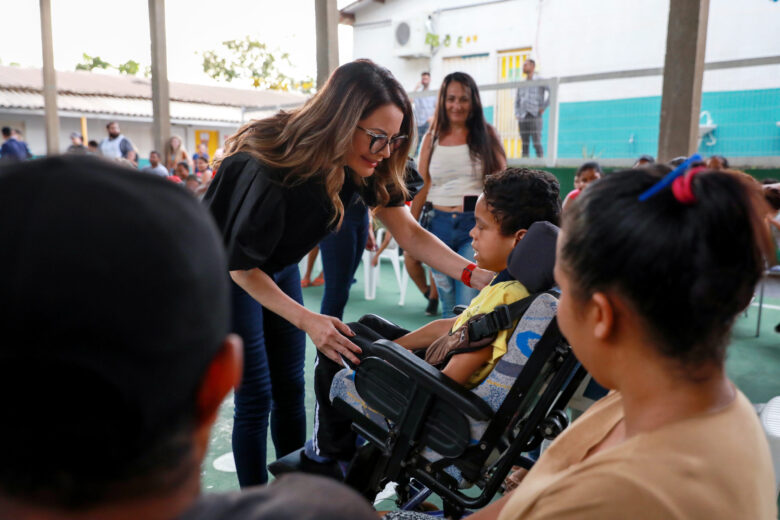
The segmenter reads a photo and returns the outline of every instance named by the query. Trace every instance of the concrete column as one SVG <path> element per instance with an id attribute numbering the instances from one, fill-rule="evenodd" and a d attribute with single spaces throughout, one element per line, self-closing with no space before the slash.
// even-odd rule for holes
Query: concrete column
<path id="1" fill-rule="evenodd" d="M 45 120 L 45 128 L 47 155 L 55 155 L 60 153 L 59 144 L 59 123 L 57 103 L 57 94 L 56 75 L 54 67 L 53 50 L 51 4 L 50 0 L 40 0 L 41 39 L 42 45 L 43 71 L 43 89 Z"/>
<path id="2" fill-rule="evenodd" d="M 170 105 L 169 84 L 167 74 L 167 59 L 165 13 L 165 0 L 148 0 L 151 43 L 152 68 L 151 75 L 153 113 L 153 144 L 157 151 L 164 155 L 165 144 L 170 136 Z"/>
<path id="3" fill-rule="evenodd" d="M 330 73 L 338 67 L 339 63 L 338 38 L 338 28 L 339 14 L 336 0 L 315 0 L 317 56 L 317 89 L 321 88 L 329 77 Z"/>
<path id="4" fill-rule="evenodd" d="M 664 162 L 678 156 L 688 156 L 696 152 L 697 144 L 708 18 L 709 0 L 670 0 L 670 4 L 664 73 L 659 137 L 658 160 Z"/>

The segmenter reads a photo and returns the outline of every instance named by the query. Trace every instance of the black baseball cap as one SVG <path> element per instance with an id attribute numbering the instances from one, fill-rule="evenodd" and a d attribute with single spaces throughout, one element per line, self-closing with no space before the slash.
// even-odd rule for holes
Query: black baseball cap
<path id="1" fill-rule="evenodd" d="M 0 441 L 12 447 L 11 464 L 36 464 L 58 476 L 56 472 L 110 473 L 118 460 L 131 457 L 153 443 L 170 422 L 194 412 L 197 389 L 229 329 L 228 273 L 220 236 L 207 211 L 187 191 L 161 178 L 141 175 L 99 158 L 69 155 L 13 164 L 0 168 L 0 336 L 0 391 L 5 425 L 0 430 Z M 86 457 L 82 450 L 103 450 Z"/>

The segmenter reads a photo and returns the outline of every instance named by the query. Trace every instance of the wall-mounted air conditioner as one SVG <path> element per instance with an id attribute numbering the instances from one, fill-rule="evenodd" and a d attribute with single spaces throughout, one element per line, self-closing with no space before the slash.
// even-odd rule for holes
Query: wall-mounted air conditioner
<path id="1" fill-rule="evenodd" d="M 392 23 L 393 43 L 394 52 L 395 56 L 405 58 L 427 58 L 431 57 L 431 49 L 430 45 L 426 43 L 427 30 L 426 25 L 427 17 L 420 15 L 414 18 L 394 20 Z"/>

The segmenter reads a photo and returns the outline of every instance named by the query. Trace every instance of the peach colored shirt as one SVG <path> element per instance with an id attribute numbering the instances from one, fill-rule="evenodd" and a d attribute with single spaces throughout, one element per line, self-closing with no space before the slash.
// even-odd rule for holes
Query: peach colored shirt
<path id="1" fill-rule="evenodd" d="M 777 512 L 773 473 L 767 442 L 753 407 L 742 393 L 738 392 L 734 401 L 722 410 L 679 421 L 650 432 L 640 434 L 583 460 L 587 452 L 602 440 L 623 417 L 620 393 L 614 392 L 602 399 L 552 443 L 513 494 L 501 512 L 498 520 L 578 519 L 587 520 L 663 519 L 668 520 L 734 520 L 738 519 L 776 520 Z"/>

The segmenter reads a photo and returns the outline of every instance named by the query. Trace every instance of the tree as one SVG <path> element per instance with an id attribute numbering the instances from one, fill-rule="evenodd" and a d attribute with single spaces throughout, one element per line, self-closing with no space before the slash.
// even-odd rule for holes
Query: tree
<path id="1" fill-rule="evenodd" d="M 75 70 L 91 71 L 95 69 L 115 69 L 121 74 L 136 76 L 141 69 L 141 63 L 131 59 L 117 66 L 105 61 L 98 56 L 91 56 L 83 52 L 82 62 L 76 65 Z M 145 66 L 143 70 L 144 77 L 149 77 L 151 74 L 151 67 Z"/>
<path id="2" fill-rule="evenodd" d="M 308 93 L 312 91 L 314 83 L 311 78 L 297 80 L 286 74 L 285 69 L 292 66 L 288 54 L 270 50 L 266 44 L 246 36 L 244 39 L 225 41 L 219 49 L 201 52 L 203 69 L 206 74 L 213 79 L 227 82 L 240 81 L 246 85 L 258 88 L 287 91 L 296 90 Z"/>
<path id="3" fill-rule="evenodd" d="M 87 54 L 88 53 L 83 53 L 82 62 L 76 65 L 75 69 L 78 70 L 91 71 L 97 68 L 100 69 L 104 69 L 114 68 L 111 64 L 103 60 L 97 56 L 94 57 Z"/>

